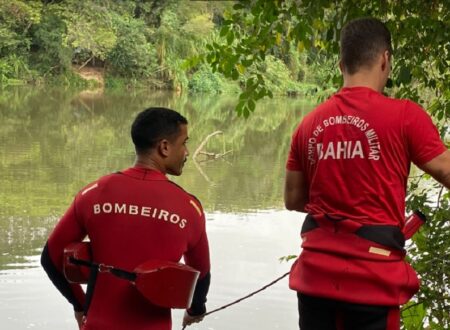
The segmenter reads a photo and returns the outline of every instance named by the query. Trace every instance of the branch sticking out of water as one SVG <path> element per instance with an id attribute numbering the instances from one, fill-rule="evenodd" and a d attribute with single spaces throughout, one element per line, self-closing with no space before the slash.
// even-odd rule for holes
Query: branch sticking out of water
<path id="1" fill-rule="evenodd" d="M 197 156 L 200 154 L 205 155 L 208 159 L 209 160 L 213 159 L 212 160 L 220 158 L 232 152 L 232 150 L 226 151 L 222 153 L 213 153 L 205 151 L 202 151 L 209 139 L 217 135 L 223 134 L 223 132 L 221 131 L 216 131 L 206 136 L 206 137 L 198 147 L 194 153 L 193 156 L 193 160 L 196 161 Z"/>

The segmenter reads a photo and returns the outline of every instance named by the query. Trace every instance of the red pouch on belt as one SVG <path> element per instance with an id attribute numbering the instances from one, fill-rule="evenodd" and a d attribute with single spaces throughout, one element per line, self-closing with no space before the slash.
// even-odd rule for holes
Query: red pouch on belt
<path id="1" fill-rule="evenodd" d="M 200 273 L 196 270 L 184 264 L 166 261 L 150 260 L 136 267 L 134 271 L 137 276 L 134 283 L 138 291 L 148 300 L 152 303 L 159 306 L 171 308 L 189 308 L 192 300 L 196 283 Z"/>
<path id="2" fill-rule="evenodd" d="M 106 265 L 93 263 L 90 244 L 89 242 L 81 242 L 79 243 L 73 243 L 66 247 L 64 251 L 64 274 L 68 281 L 72 283 L 87 283 L 92 265 L 94 270 L 102 272 L 110 272 L 111 274 L 130 281 L 143 296 L 152 303 L 159 306 L 169 308 L 189 308 L 191 304 L 197 280 L 199 276 L 200 272 L 184 264 L 169 261 L 151 260 L 143 263 L 139 265 L 131 272 Z"/>
<path id="3" fill-rule="evenodd" d="M 70 243 L 64 250 L 64 256 L 63 271 L 66 278 L 70 283 L 74 283 L 87 284 L 90 272 L 89 267 L 82 266 L 74 264 L 70 261 L 71 257 L 76 259 L 88 261 L 90 262 L 92 260 L 91 247 L 89 242 Z"/>

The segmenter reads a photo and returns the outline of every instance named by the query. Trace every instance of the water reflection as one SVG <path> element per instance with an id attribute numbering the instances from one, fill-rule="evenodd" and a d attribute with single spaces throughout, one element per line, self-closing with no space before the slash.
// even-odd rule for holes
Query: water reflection
<path id="1" fill-rule="evenodd" d="M 311 105 L 301 100 L 289 98 L 280 98 L 261 102 L 255 113 L 248 119 L 237 118 L 232 109 L 236 101 L 236 96 L 225 96 L 217 97 L 178 95 L 168 93 L 130 92 L 111 92 L 104 95 L 80 93 L 75 91 L 58 89 L 18 88 L 0 91 L 0 236 L 0 284 L 2 288 L 2 306 L 14 296 L 3 295 L 3 288 L 11 295 L 16 295 L 3 281 L 16 277 L 20 269 L 38 267 L 36 257 L 40 252 L 50 230 L 67 207 L 78 190 L 101 175 L 128 167 L 134 161 L 134 153 L 129 135 L 130 123 L 138 112 L 149 106 L 163 106 L 178 110 L 188 118 L 190 133 L 189 145 L 191 156 L 208 135 L 216 131 L 224 132 L 209 139 L 202 150 L 208 153 L 226 155 L 214 160 L 200 161 L 203 156 L 199 155 L 197 163 L 190 159 L 185 167 L 183 177 L 171 178 L 200 199 L 207 213 L 224 214 L 234 217 L 236 222 L 245 221 L 245 215 L 266 210 L 266 214 L 274 215 L 282 208 L 282 190 L 285 160 L 291 134 L 303 115 L 311 109 Z M 30 270 L 31 282 L 39 278 L 41 288 L 47 288 L 46 280 L 38 270 Z M 243 258 L 235 263 L 243 262 L 242 269 L 258 268 L 258 264 L 249 264 L 248 258 Z M 251 235 L 246 235 L 246 247 L 257 241 Z M 261 245 L 261 254 L 265 254 L 270 247 Z M 235 227 L 233 236 L 238 239 L 242 236 Z M 270 274 L 261 270 L 263 277 L 270 280 Z M 258 221 L 259 216 L 253 215 L 251 221 Z M 220 261 L 227 255 L 219 255 L 216 259 Z M 284 237 L 271 237 L 275 242 Z M 285 253 L 290 254 L 297 252 L 292 250 Z M 245 248 L 240 253 L 249 253 Z M 20 303 L 28 305 L 28 300 Z M 228 274 L 226 269 L 220 270 Z"/>
<path id="2" fill-rule="evenodd" d="M 127 167 L 134 159 L 133 150 L 129 135 L 129 126 L 135 114 L 150 105 L 165 106 L 180 110 L 190 121 L 190 148 L 192 153 L 207 135 L 219 129 L 224 134 L 210 139 L 206 145 L 207 152 L 219 153 L 229 149 L 233 151 L 220 159 L 196 164 L 189 160 L 182 177 L 173 179 L 199 198 L 207 212 L 216 211 L 235 213 L 265 209 L 282 208 L 281 196 L 283 169 L 291 132 L 302 115 L 311 108 L 301 100 L 282 98 L 263 102 L 248 120 L 237 118 L 231 110 L 236 97 L 178 96 L 166 93 L 112 93 L 102 97 L 79 95 L 71 91 L 19 88 L 2 92 L 0 100 L 0 184 L 2 188 L 0 192 L 0 235 L 5 238 L 1 243 L 0 269 L 9 264 L 20 262 L 22 256 L 31 255 L 42 246 L 49 230 L 68 205 L 76 192 L 89 182 L 101 175 Z"/>

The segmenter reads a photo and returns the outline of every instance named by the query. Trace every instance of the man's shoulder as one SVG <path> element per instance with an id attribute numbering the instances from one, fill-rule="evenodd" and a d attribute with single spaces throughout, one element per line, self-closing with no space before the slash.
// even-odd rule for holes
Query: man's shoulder
<path id="1" fill-rule="evenodd" d="M 394 104 L 403 105 L 407 102 L 412 102 L 407 99 L 399 98 L 397 98 L 389 95 L 378 93 L 375 95 L 377 96 L 379 101 L 381 102 L 385 102 Z"/>
<path id="2" fill-rule="evenodd" d="M 112 178 L 117 176 L 121 172 L 116 172 L 108 174 L 98 178 L 97 180 L 93 181 L 86 185 L 78 192 L 78 196 L 82 196 L 86 195 L 91 191 L 97 190 L 99 188 L 107 184 Z"/>
<path id="3" fill-rule="evenodd" d="M 198 214 L 201 218 L 204 214 L 203 207 L 199 199 L 194 195 L 188 192 L 183 188 L 174 182 L 170 180 L 165 181 L 172 186 L 178 193 L 180 198 L 184 198 L 187 204 L 189 204 L 194 212 L 194 214 Z"/>
<path id="4" fill-rule="evenodd" d="M 309 122 L 307 121 L 312 120 L 316 117 L 325 114 L 334 110 L 334 102 L 332 99 L 333 95 L 331 97 L 317 105 L 314 109 L 304 116 L 302 121 L 305 122 Z"/>
<path id="5" fill-rule="evenodd" d="M 192 200 L 193 198 L 201 207 L 201 203 L 199 199 L 194 195 L 188 192 L 182 187 L 176 183 L 170 180 L 167 180 L 166 182 L 171 185 L 174 189 L 180 193 L 180 195 L 184 196 L 187 198 Z"/>
<path id="6" fill-rule="evenodd" d="M 396 98 L 382 95 L 379 102 L 379 104 L 382 106 L 378 108 L 384 109 L 391 114 L 396 112 L 400 114 L 409 116 L 421 116 L 426 115 L 425 109 L 419 104 L 409 99 L 401 98 Z"/>

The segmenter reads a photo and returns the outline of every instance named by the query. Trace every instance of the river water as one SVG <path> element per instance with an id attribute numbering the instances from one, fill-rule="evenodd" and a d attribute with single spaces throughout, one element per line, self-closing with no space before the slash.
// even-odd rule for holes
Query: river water
<path id="1" fill-rule="evenodd" d="M 236 96 L 193 96 L 156 92 L 108 92 L 104 94 L 58 89 L 20 87 L 0 91 L 0 329 L 76 329 L 70 306 L 52 285 L 39 265 L 39 256 L 49 233 L 76 193 L 85 185 L 102 175 L 128 167 L 135 160 L 129 133 L 130 123 L 138 112 L 150 106 L 163 106 L 178 110 L 189 119 L 190 140 L 189 145 L 191 155 L 181 177 L 171 178 L 201 200 L 206 212 L 212 262 L 212 281 L 207 308 L 212 310 L 256 290 L 289 270 L 291 264 L 277 260 L 283 256 L 299 253 L 299 230 L 304 216 L 300 213 L 284 211 L 282 199 L 284 168 L 290 137 L 296 125 L 311 108 L 311 104 L 300 99 L 278 98 L 261 102 L 248 120 L 237 118 L 232 109 L 236 101 Z M 245 301 L 209 316 L 201 323 L 188 329 L 280 329 L 297 329 L 297 309 L 295 292 L 289 290 L 286 277 L 272 287 Z M 193 160 L 192 155 L 208 135 L 217 131 L 223 132 L 212 137 L 202 150 L 211 155 L 226 154 L 216 159 L 201 153 Z M 173 329 L 181 329 L 182 310 L 173 310 Z"/>

